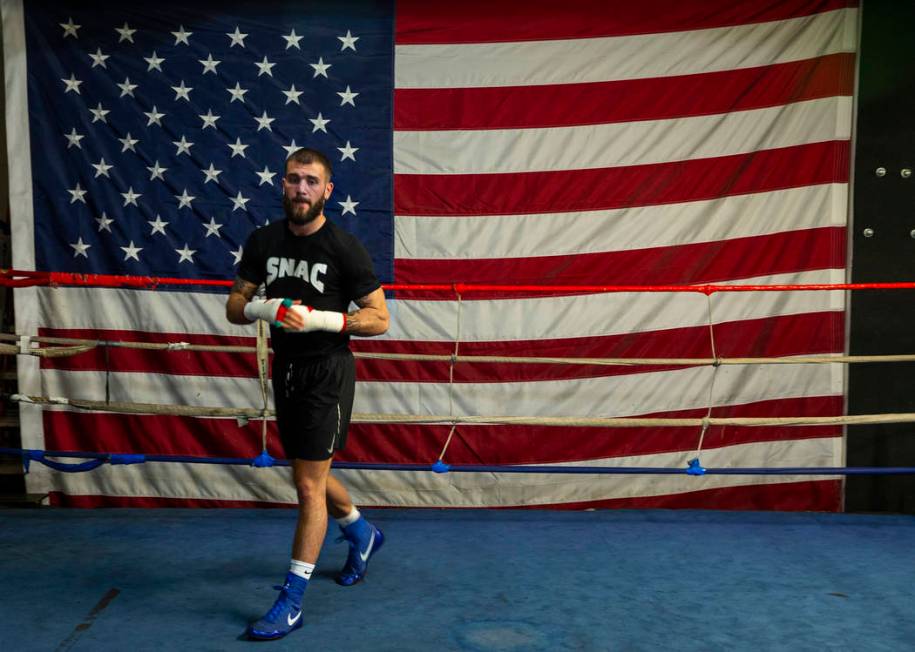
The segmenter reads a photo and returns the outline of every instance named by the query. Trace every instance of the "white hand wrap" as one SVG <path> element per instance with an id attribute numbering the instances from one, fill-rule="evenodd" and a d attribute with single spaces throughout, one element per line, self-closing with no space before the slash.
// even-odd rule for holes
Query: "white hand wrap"
<path id="1" fill-rule="evenodd" d="M 294 329 L 298 332 L 309 332 L 319 330 L 340 333 L 345 329 L 346 321 L 346 317 L 344 313 L 329 311 L 316 310 L 310 306 L 300 305 L 292 305 L 290 310 L 295 312 L 301 316 L 304 322 L 304 326 L 300 329 Z"/>
<path id="2" fill-rule="evenodd" d="M 260 300 L 251 301 L 245 305 L 244 312 L 245 317 L 253 321 L 260 319 L 279 326 L 292 302 L 288 299 L 277 298 L 264 301 Z"/>

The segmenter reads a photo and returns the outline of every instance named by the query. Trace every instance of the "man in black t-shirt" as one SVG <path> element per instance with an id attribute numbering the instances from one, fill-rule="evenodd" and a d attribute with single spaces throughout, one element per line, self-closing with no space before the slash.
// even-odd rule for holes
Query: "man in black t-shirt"
<path id="1" fill-rule="evenodd" d="M 334 452 L 344 447 L 355 389 L 355 363 L 348 345 L 350 335 L 370 336 L 384 334 L 390 321 L 383 291 L 375 275 L 369 254 L 356 238 L 326 219 L 322 211 L 333 190 L 331 162 L 319 151 L 301 148 L 287 159 L 283 180 L 285 220 L 274 222 L 253 232 L 245 244 L 238 274 L 225 307 L 229 322 L 246 325 L 260 319 L 270 322 L 274 357 L 272 373 L 278 429 L 286 456 L 291 461 L 299 508 L 289 572 L 275 604 L 262 618 L 248 626 L 248 636 L 255 639 L 278 639 L 302 625 L 301 600 L 325 538 L 328 513 L 336 519 L 350 547 L 347 561 L 335 580 L 346 587 L 363 579 L 369 558 L 383 545 L 384 535 L 358 512 L 344 486 L 329 473 Z M 261 283 L 266 287 L 266 300 L 252 300 Z M 347 314 L 351 301 L 359 308 Z"/>

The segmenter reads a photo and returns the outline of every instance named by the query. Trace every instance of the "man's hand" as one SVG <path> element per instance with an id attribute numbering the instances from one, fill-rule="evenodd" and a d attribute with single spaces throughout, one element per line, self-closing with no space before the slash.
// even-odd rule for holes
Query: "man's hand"
<path id="1" fill-rule="evenodd" d="M 338 333 L 343 332 L 346 326 L 346 314 L 338 312 L 317 310 L 310 306 L 300 304 L 296 302 L 290 306 L 283 321 L 283 325 L 286 330 L 298 332 L 326 331 Z"/>
<path id="2" fill-rule="evenodd" d="M 244 316 L 248 319 L 253 321 L 260 319 L 281 327 L 290 309 L 293 305 L 290 299 L 277 298 L 264 301 L 257 300 L 248 302 L 244 308 Z"/>

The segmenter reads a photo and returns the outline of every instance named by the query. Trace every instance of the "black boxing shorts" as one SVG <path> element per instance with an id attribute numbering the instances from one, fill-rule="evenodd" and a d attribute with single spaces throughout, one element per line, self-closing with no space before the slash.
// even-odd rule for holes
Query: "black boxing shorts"
<path id="1" fill-rule="evenodd" d="M 273 367 L 273 383 L 277 425 L 286 458 L 319 461 L 331 458 L 335 451 L 344 448 L 351 415 L 355 388 L 355 361 L 351 352 L 346 350 L 325 356 L 282 360 L 275 357 Z"/>

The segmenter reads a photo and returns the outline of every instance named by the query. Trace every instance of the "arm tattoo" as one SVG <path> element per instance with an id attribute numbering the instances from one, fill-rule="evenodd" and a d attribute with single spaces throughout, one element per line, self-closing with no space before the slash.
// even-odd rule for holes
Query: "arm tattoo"
<path id="1" fill-rule="evenodd" d="M 249 300 L 254 296 L 257 289 L 256 285 L 245 280 L 237 276 L 229 293 L 239 293 L 247 299 Z"/>
<path id="2" fill-rule="evenodd" d="M 370 295 L 366 295 L 353 301 L 359 308 L 363 308 L 370 305 Z"/>
<path id="3" fill-rule="evenodd" d="M 346 322 L 346 332 L 356 332 L 362 327 L 362 320 L 357 316 L 358 310 L 356 311 L 348 312 Z M 370 295 L 366 295 L 353 301 L 360 309 L 371 306 Z"/>

